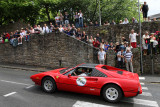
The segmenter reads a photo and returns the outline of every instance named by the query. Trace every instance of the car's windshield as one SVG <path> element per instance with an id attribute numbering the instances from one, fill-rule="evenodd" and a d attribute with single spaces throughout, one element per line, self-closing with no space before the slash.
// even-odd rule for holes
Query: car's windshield
<path id="1" fill-rule="evenodd" d="M 62 74 L 67 71 L 71 70 L 73 67 L 70 67 L 66 68 L 60 71 L 61 75 Z"/>

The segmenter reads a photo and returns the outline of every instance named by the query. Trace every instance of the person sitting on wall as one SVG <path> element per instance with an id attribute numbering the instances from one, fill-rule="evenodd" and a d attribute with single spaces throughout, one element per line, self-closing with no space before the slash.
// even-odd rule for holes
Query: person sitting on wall
<path id="1" fill-rule="evenodd" d="M 129 39 L 132 47 L 135 48 L 137 47 L 137 41 L 136 36 L 138 36 L 138 34 L 133 32 L 135 31 L 132 29 L 130 34 L 129 35 Z"/>

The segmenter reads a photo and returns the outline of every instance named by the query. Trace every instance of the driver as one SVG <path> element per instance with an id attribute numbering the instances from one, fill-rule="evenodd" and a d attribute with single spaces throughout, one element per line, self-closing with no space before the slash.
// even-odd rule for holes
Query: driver
<path id="1" fill-rule="evenodd" d="M 83 72 L 79 75 L 77 76 L 88 76 L 86 71 L 88 70 L 85 68 L 83 68 L 82 71 Z M 76 75 L 77 75 L 75 72 L 73 73 Z"/>

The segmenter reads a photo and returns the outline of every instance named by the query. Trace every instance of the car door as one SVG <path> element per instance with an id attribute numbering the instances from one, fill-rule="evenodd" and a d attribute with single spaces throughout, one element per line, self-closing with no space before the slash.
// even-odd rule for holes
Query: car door
<path id="1" fill-rule="evenodd" d="M 57 86 L 59 90 L 63 90 L 68 91 L 77 92 L 78 87 L 76 86 L 78 86 L 77 83 L 78 76 L 72 76 L 71 73 L 72 75 L 73 71 L 74 73 L 77 68 L 75 68 L 71 70 L 59 77 L 59 82 L 58 80 Z"/>
<path id="2" fill-rule="evenodd" d="M 70 75 L 78 68 L 74 69 L 68 72 L 60 77 L 59 82 L 60 83 L 58 87 L 61 90 L 76 92 L 80 93 L 91 94 L 98 95 L 100 91 L 100 90 L 96 88 L 98 84 L 98 79 L 101 77 L 91 76 L 74 76 Z M 91 72 L 91 75 L 94 75 L 92 74 L 96 75 L 96 73 Z M 90 69 L 95 70 L 92 68 L 87 68 Z"/>

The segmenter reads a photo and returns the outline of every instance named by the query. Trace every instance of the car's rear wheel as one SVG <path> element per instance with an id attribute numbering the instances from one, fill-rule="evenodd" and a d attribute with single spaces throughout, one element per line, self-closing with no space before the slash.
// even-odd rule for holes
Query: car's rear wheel
<path id="1" fill-rule="evenodd" d="M 42 82 L 42 87 L 45 92 L 50 93 L 57 91 L 56 90 L 56 84 L 53 78 L 49 77 L 45 77 Z"/>
<path id="2" fill-rule="evenodd" d="M 122 93 L 121 89 L 116 85 L 112 84 L 108 85 L 103 88 L 102 94 L 104 99 L 109 102 L 113 103 L 117 102 L 121 99 L 123 94 Z"/>

